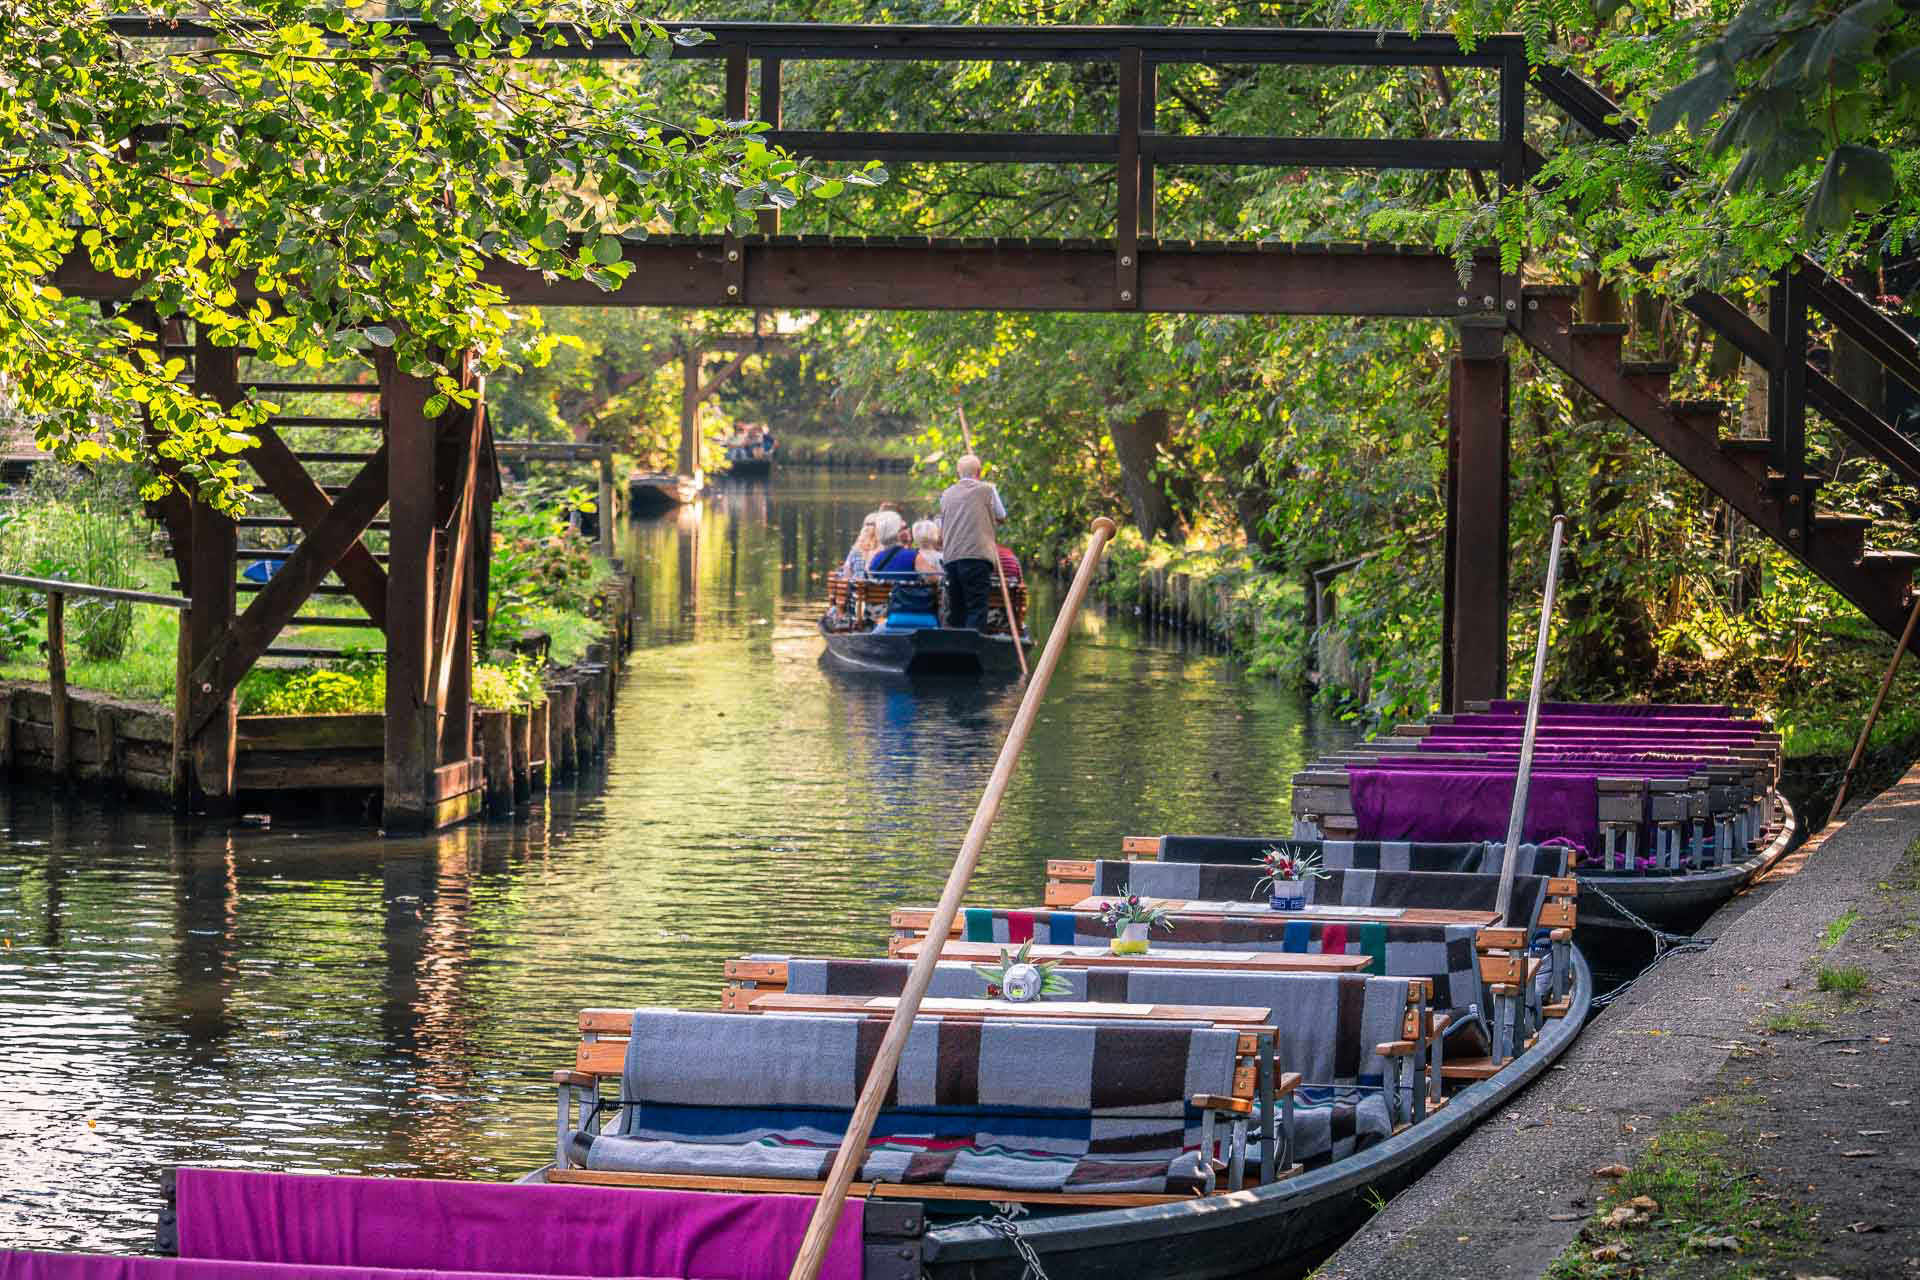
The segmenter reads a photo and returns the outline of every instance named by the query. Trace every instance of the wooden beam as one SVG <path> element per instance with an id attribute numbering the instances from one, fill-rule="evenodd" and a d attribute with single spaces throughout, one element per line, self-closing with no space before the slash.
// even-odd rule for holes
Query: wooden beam
<path id="1" fill-rule="evenodd" d="M 750 352 L 743 352 L 736 355 L 711 378 L 699 388 L 698 399 L 702 403 L 709 399 L 739 371 L 747 359 L 754 353 Z"/>
<path id="2" fill-rule="evenodd" d="M 57 778 L 65 779 L 71 770 L 72 754 L 71 706 L 67 684 L 64 615 L 64 594 L 51 591 L 47 597 L 47 661 L 51 704 L 52 744 L 52 771 Z"/>
<path id="3" fill-rule="evenodd" d="M 678 474 L 693 475 L 697 460 L 697 447 L 700 401 L 699 389 L 700 369 L 700 351 L 691 347 L 682 353 L 682 375 L 683 379 L 678 460 Z"/>
<path id="4" fill-rule="evenodd" d="M 263 426 L 253 431 L 259 444 L 242 455 L 304 533 L 310 537 L 327 514 L 333 503 L 290 449 L 271 427 Z M 357 539 L 346 548 L 332 569 L 375 623 L 384 624 L 386 605 L 386 574 L 363 542 Z"/>
<path id="5" fill-rule="evenodd" d="M 727 303 L 762 309 L 1115 311 L 1113 249 L 1086 242 L 926 240 L 918 243 L 817 237 L 737 241 L 745 260 L 744 293 Z M 1138 310 L 1161 313 L 1452 317 L 1482 311 L 1482 298 L 1499 294 L 1498 259 L 1491 253 L 1477 254 L 1462 288 L 1452 256 L 1409 245 L 1198 243 L 1160 241 L 1141 244 Z M 540 305 L 709 307 L 716 304 L 728 266 L 724 243 L 711 237 L 660 237 L 624 245 L 624 259 L 635 268 L 623 284 L 609 292 L 585 280 L 548 279 L 537 271 L 497 260 L 483 267 L 482 279 L 502 289 L 511 303 Z M 130 297 L 138 282 L 95 270 L 84 255 L 70 256 L 49 282 L 74 297 Z M 240 300 L 253 296 L 252 282 L 239 282 Z"/>
<path id="6" fill-rule="evenodd" d="M 480 399 L 467 419 L 459 462 L 460 488 L 452 519 L 442 590 L 437 593 L 432 683 L 436 716 L 442 725 L 443 752 L 448 759 L 463 760 L 470 756 L 472 738 L 470 708 L 472 600 L 469 567 L 473 545 L 474 515 L 485 425 L 485 403 Z M 459 706 L 448 703 L 458 679 Z"/>
<path id="7" fill-rule="evenodd" d="M 381 364 L 382 395 L 388 411 L 389 529 L 385 751 L 383 774 L 383 826 L 390 831 L 423 831 L 432 824 L 434 811 L 433 776 L 439 762 L 437 712 L 427 683 L 435 593 L 436 431 L 424 408 L 434 391 L 432 383 L 397 370 L 390 359 Z"/>
<path id="8" fill-rule="evenodd" d="M 1485 324 L 1462 325 L 1462 348 L 1450 363 L 1447 571 L 1447 592 L 1444 604 L 1443 696 L 1448 711 L 1460 710 L 1468 700 L 1504 697 L 1506 682 L 1509 448 L 1508 397 L 1509 367 L 1501 346 L 1502 322 L 1496 318 Z"/>
<path id="9" fill-rule="evenodd" d="M 185 580 L 192 603 L 186 622 L 189 628 L 189 671 L 196 670 L 218 649 L 234 621 L 236 604 L 235 569 L 237 530 L 233 520 L 196 498 L 191 507 L 191 575 Z M 235 804 L 235 761 L 236 677 L 216 695 L 189 682 L 188 695 L 204 697 L 207 714 L 188 732 L 194 786 L 200 806 L 215 816 L 230 816 Z M 238 355 L 231 347 L 215 347 L 204 332 L 195 334 L 195 390 L 225 406 L 237 405 L 242 397 L 238 377 Z"/>
<path id="10" fill-rule="evenodd" d="M 355 545 L 388 499 L 387 449 L 382 446 L 321 518 L 250 603 L 246 610 L 195 664 L 189 677 L 189 733 L 198 733 L 222 706 L 230 705 L 238 683 L 266 651 L 338 561 L 345 548 Z"/>

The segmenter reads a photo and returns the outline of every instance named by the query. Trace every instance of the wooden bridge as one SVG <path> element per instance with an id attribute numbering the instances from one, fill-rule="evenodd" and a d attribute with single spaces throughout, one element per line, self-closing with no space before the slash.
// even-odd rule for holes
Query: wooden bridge
<path id="1" fill-rule="evenodd" d="M 1766 330 L 1728 299 L 1701 292 L 1687 306 L 1769 374 L 1768 438 L 1752 442 L 1720 436 L 1723 406 L 1672 400 L 1669 366 L 1623 360 L 1624 326 L 1578 316 L 1572 286 L 1533 286 L 1487 251 L 1469 262 L 1464 286 L 1453 258 L 1409 245 L 1166 240 L 1155 236 L 1156 173 L 1162 166 L 1472 170 L 1505 190 L 1523 183 L 1542 161 L 1525 140 L 1530 111 L 1551 111 L 1596 136 L 1625 136 L 1615 105 L 1568 72 L 1529 66 L 1519 37 L 1491 38 L 1464 52 L 1452 37 L 1277 29 L 862 26 L 702 23 L 708 42 L 674 47 L 673 56 L 717 62 L 728 117 L 768 121 L 767 141 L 822 160 L 1111 165 L 1117 214 L 1109 236 L 1094 240 L 783 236 L 777 212 L 760 215 L 758 235 L 648 238 L 624 246 L 631 273 L 612 293 L 495 261 L 485 275 L 518 304 L 771 309 L 960 309 L 1230 313 L 1423 317 L 1455 324 L 1459 338 L 1450 371 L 1443 699 L 1449 707 L 1506 693 L 1510 339 L 1527 343 L 1895 635 L 1903 624 L 1914 555 L 1867 549 L 1865 521 L 1819 513 L 1805 448 L 1809 407 L 1906 483 L 1920 484 L 1920 449 L 1808 363 L 1807 315 L 1815 310 L 1900 379 L 1920 389 L 1920 356 L 1904 331 L 1804 258 L 1779 277 Z M 475 592 L 483 599 L 493 462 L 483 409 L 425 417 L 429 385 L 383 364 L 368 431 L 379 435 L 350 484 L 322 487 L 279 433 L 306 422 L 276 422 L 246 456 L 304 541 L 240 614 L 235 611 L 236 533 L 262 517 L 233 520 L 178 499 L 165 508 L 192 605 L 194 764 L 207 797 L 230 795 L 234 685 L 315 592 L 352 594 L 387 639 L 388 681 L 385 793 L 389 828 L 427 825 L 471 772 L 470 666 Z M 1498 77 L 1497 129 L 1481 139 L 1194 136 L 1158 129 L 1157 70 L 1181 63 L 1469 68 Z M 1119 89 L 1112 131 L 1095 134 L 835 132 L 782 127 L 781 66 L 793 60 L 1094 62 L 1111 66 Z M 237 352 L 200 342 L 194 346 L 194 380 L 225 404 L 249 393 L 237 375 Z M 128 299 L 136 282 L 101 274 L 77 256 L 52 281 L 70 295 Z M 624 45 L 575 42 L 537 57 L 631 57 Z M 130 35 L 192 36 L 193 26 L 115 20 Z M 384 510 L 390 549 L 383 564 L 360 540 Z M 453 55 L 444 35 L 416 28 L 437 54 Z"/>

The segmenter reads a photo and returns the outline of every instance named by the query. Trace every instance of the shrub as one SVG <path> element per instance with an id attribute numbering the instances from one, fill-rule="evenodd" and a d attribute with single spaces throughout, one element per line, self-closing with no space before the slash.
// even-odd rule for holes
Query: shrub
<path id="1" fill-rule="evenodd" d="M 98 474 L 46 463 L 35 466 L 21 498 L 0 514 L 0 572 L 119 588 L 140 588 L 139 568 L 145 553 L 145 531 L 129 514 L 138 510 L 138 500 L 125 478 L 116 473 Z M 64 624 L 70 651 L 86 661 L 108 661 L 124 656 L 133 628 L 133 606 L 127 602 L 68 597 Z M 45 631 L 45 596 L 38 592 L 10 589 L 0 593 L 0 647 L 15 653 L 39 642 Z"/>

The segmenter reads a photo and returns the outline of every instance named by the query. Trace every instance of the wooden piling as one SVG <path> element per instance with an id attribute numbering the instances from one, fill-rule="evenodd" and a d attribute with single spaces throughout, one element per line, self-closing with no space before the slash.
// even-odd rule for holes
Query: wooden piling
<path id="1" fill-rule="evenodd" d="M 47 658 L 51 699 L 53 773 L 64 780 L 70 772 L 72 753 L 71 707 L 68 694 L 64 640 L 64 594 L 52 591 L 47 598 Z"/>
<path id="2" fill-rule="evenodd" d="M 571 778 L 578 767 L 575 721 L 578 687 L 570 678 L 556 681 L 547 687 L 549 701 L 550 777 Z"/>
<path id="3" fill-rule="evenodd" d="M 530 767 L 530 710 L 522 706 L 509 712 L 511 776 L 511 793 L 516 809 L 526 806 L 531 800 Z"/>
<path id="4" fill-rule="evenodd" d="M 543 700 L 532 704 L 529 709 L 529 785 L 534 792 L 542 791 L 549 785 L 551 749 L 550 719 L 551 703 Z"/>
<path id="5" fill-rule="evenodd" d="M 481 708 L 476 710 L 476 729 L 484 768 L 486 803 L 489 811 L 495 814 L 511 813 L 513 803 L 513 790 L 511 760 L 511 732 L 508 712 L 502 710 Z"/>

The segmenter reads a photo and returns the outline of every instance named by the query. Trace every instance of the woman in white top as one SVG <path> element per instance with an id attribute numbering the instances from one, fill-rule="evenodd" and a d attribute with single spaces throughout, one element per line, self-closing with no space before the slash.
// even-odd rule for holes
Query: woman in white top
<path id="1" fill-rule="evenodd" d="M 942 557 L 939 550 L 940 534 L 938 522 L 929 517 L 915 523 L 912 528 L 913 542 L 917 550 L 915 568 L 920 573 L 937 575 L 942 572 Z"/>

